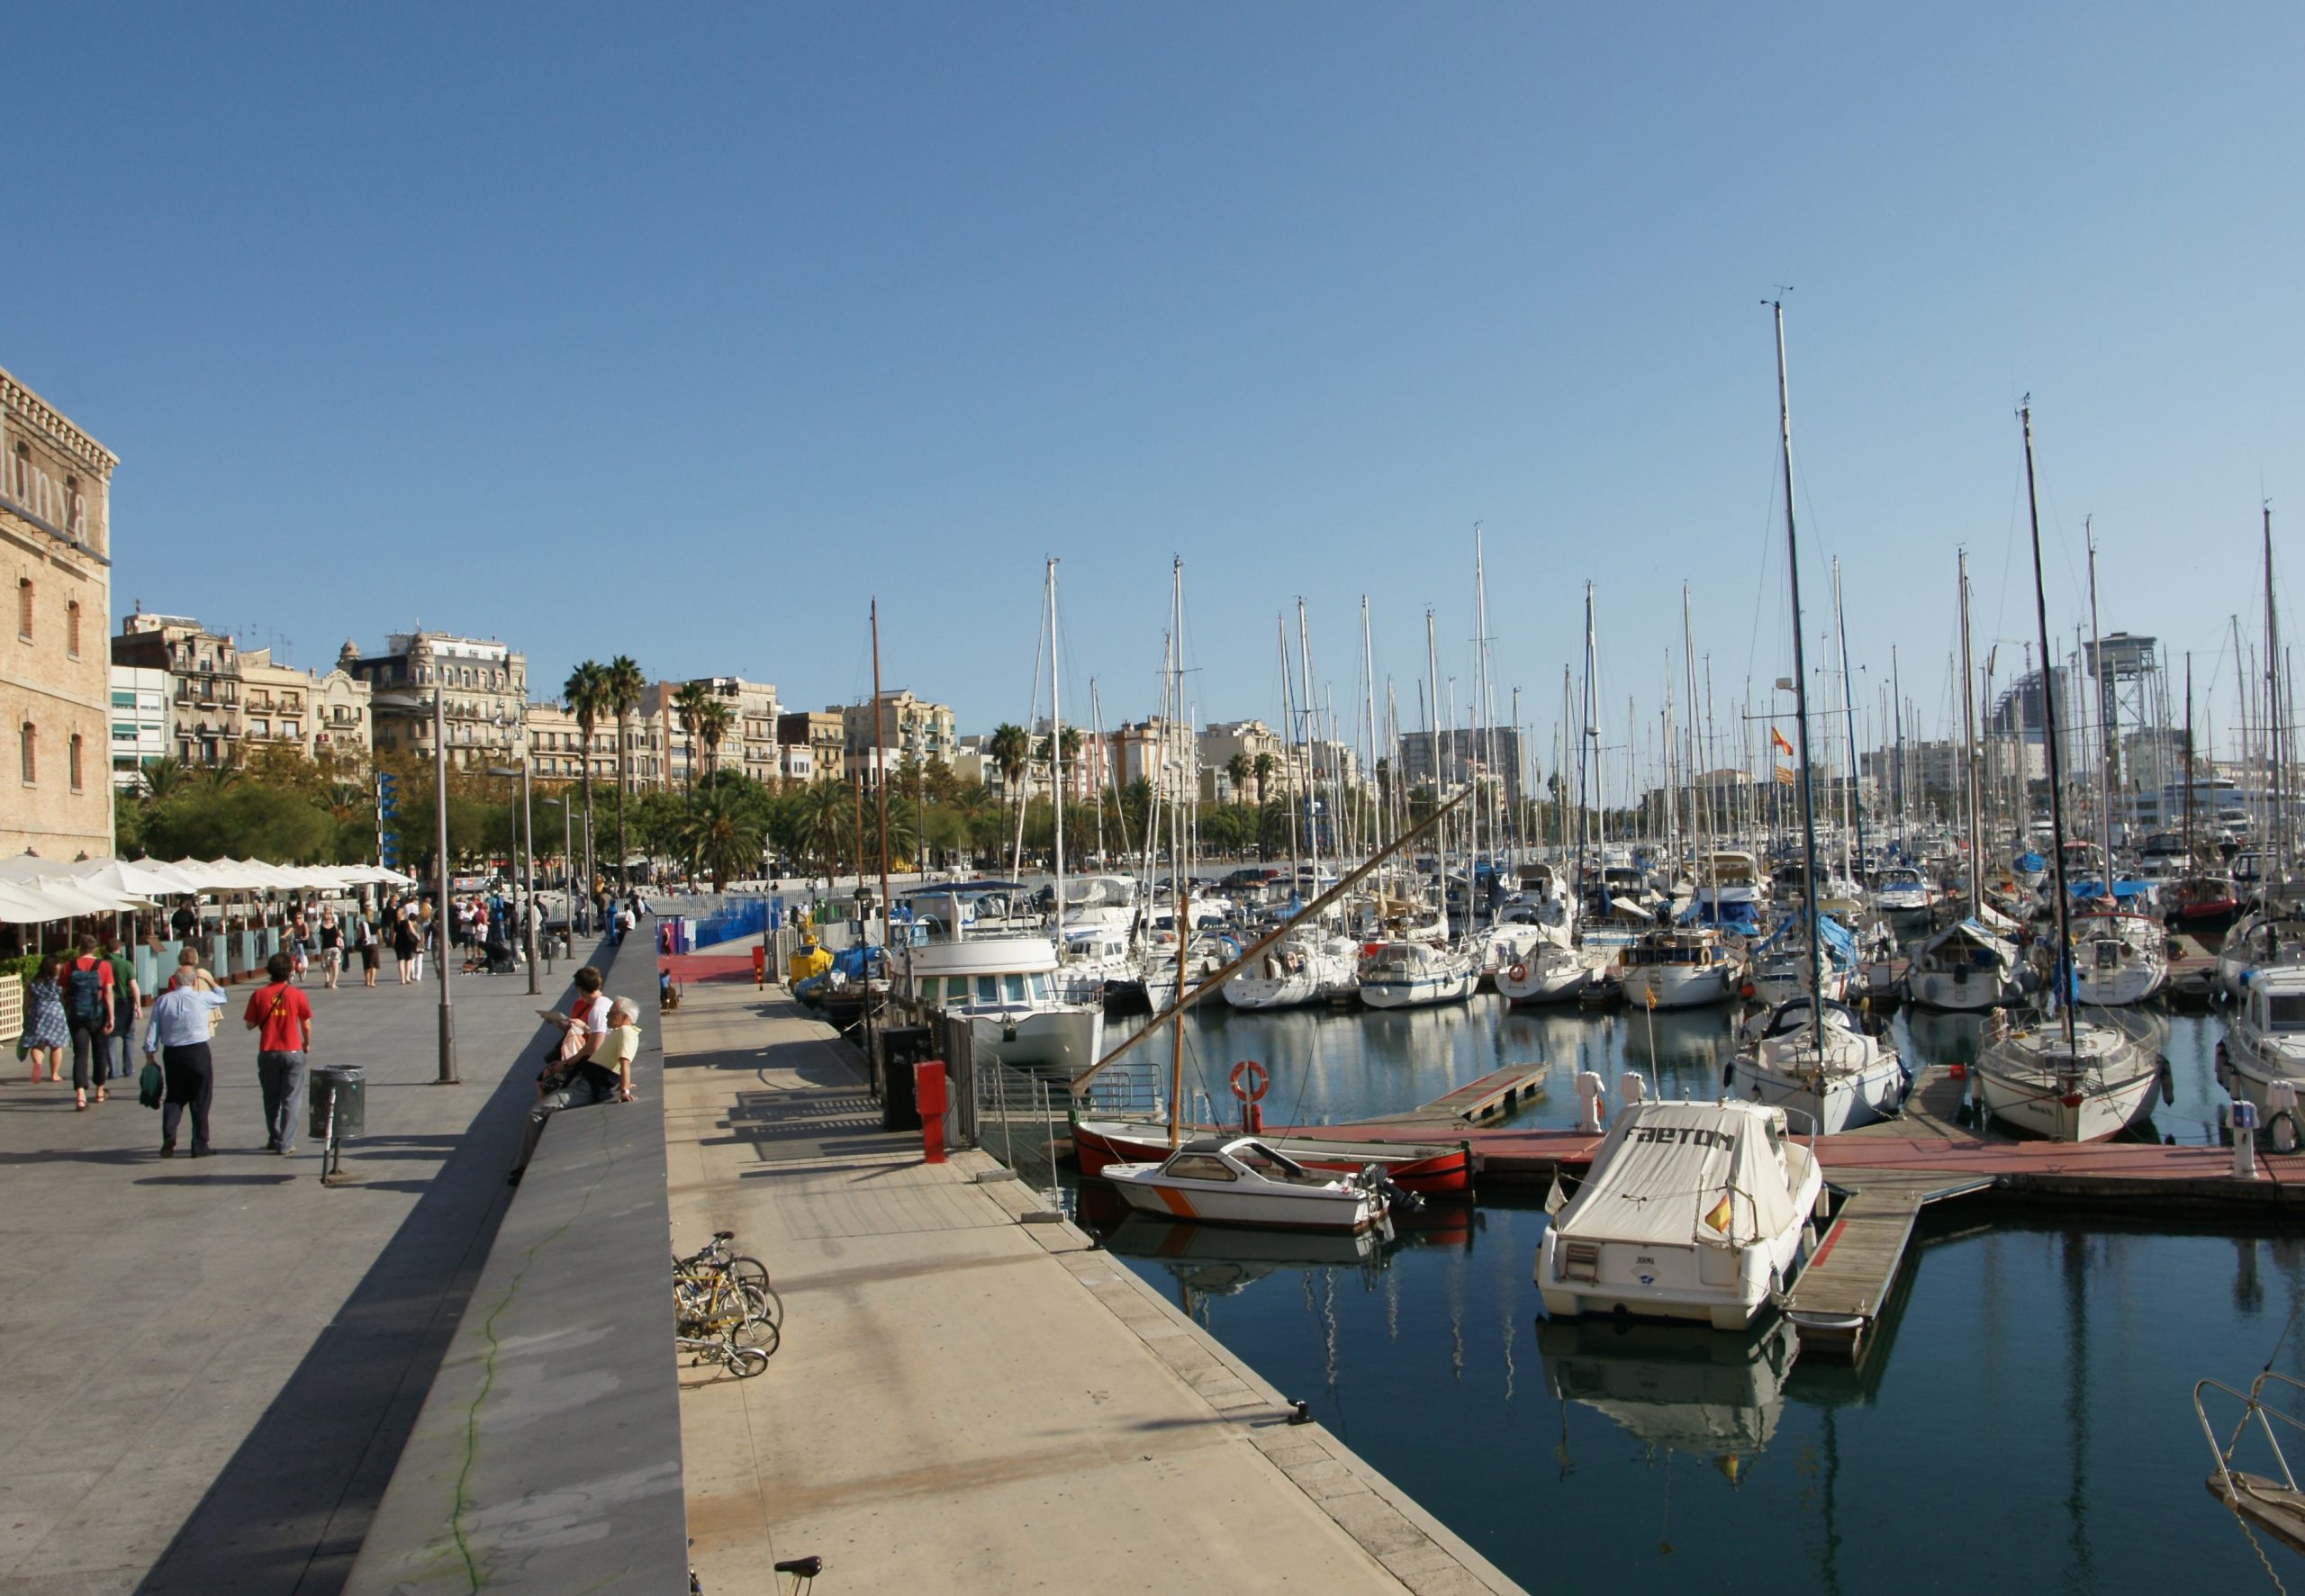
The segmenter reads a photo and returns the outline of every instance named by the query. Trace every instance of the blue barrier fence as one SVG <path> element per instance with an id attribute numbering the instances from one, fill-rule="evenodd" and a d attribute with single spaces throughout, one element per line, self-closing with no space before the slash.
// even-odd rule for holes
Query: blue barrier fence
<path id="1" fill-rule="evenodd" d="M 735 903 L 719 915 L 693 921 L 692 945 L 701 947 L 741 937 L 759 935 L 767 926 L 768 905 L 764 899 L 746 899 Z"/>

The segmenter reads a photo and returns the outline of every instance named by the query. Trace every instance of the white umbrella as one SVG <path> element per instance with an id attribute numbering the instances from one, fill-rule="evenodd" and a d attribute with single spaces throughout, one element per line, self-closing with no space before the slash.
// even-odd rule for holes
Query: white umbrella
<path id="1" fill-rule="evenodd" d="M 0 879 L 0 924 L 38 924 L 67 919 L 80 911 L 60 906 L 51 898 L 20 883 Z"/>
<path id="2" fill-rule="evenodd" d="M 60 918 L 84 915 L 113 914 L 126 909 L 147 906 L 137 901 L 66 877 L 52 876 L 9 883 L 14 891 L 55 906 L 55 912 L 44 918 Z"/>

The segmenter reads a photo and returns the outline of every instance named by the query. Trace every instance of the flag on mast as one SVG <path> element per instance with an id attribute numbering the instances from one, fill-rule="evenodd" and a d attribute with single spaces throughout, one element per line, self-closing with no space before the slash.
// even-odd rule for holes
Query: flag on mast
<path id="1" fill-rule="evenodd" d="M 1770 731 L 1770 736 L 1773 746 L 1777 750 L 1788 757 L 1794 756 L 1795 749 L 1778 728 L 1772 725 Z"/>

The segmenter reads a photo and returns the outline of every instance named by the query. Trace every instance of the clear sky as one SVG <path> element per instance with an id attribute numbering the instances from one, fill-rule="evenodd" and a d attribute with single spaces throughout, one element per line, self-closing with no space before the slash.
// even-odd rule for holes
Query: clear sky
<path id="1" fill-rule="evenodd" d="M 629 652 L 655 676 L 743 672 L 812 708 L 867 691 L 866 602 L 881 599 L 884 680 L 954 704 L 965 732 L 1026 713 L 1044 555 L 1061 556 L 1068 709 L 1095 675 L 1108 721 L 1155 708 L 1171 555 L 1185 558 L 1191 698 L 1199 719 L 1279 714 L 1273 617 L 1306 598 L 1319 674 L 1351 714 L 1361 594 L 1411 724 L 1429 603 L 1462 711 L 1471 700 L 1472 526 L 1484 523 L 1499 710 L 1514 683 L 1546 739 L 1595 581 L 1607 692 L 1656 713 L 1686 580 L 1720 703 L 1788 668 L 1767 296 L 1785 283 L 1810 630 L 1826 627 L 1824 560 L 1840 555 L 1860 699 L 1876 701 L 1892 645 L 1924 717 L 1947 714 L 1956 546 L 1972 550 L 1981 645 L 2029 633 L 2018 397 L 2034 395 L 2054 627 L 2082 620 L 2081 520 L 2095 517 L 2106 623 L 2192 648 L 2204 693 L 2231 613 L 2258 632 L 2257 511 L 2271 498 L 2280 542 L 2302 527 L 2299 79 L 2305 15 L 2297 6 L 1170 5 L 33 7 L 10 20 L 12 262 L 0 288 L 0 361 L 114 449 L 115 604 L 194 614 L 310 666 L 417 623 L 511 640 L 550 685 L 579 657 Z"/>

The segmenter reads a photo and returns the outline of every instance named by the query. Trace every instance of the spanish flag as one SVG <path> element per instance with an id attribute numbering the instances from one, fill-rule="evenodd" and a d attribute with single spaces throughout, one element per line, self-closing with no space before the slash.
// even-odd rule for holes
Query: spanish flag
<path id="1" fill-rule="evenodd" d="M 1770 731 L 1770 736 L 1773 746 L 1788 757 L 1794 756 L 1796 749 L 1788 742 L 1780 730 L 1772 726 Z"/>
<path id="2" fill-rule="evenodd" d="M 1731 1195 L 1725 1192 L 1717 1204 L 1704 1215 L 1704 1222 L 1723 1235 L 1729 1234 L 1733 1219 L 1733 1210 Z"/>

